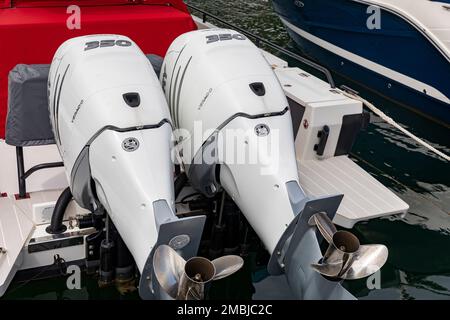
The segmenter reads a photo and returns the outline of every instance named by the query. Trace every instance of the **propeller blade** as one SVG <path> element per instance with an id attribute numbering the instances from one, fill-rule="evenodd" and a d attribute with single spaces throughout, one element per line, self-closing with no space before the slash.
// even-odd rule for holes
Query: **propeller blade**
<path id="1" fill-rule="evenodd" d="M 374 244 L 376 245 L 361 245 L 360 248 L 353 258 L 351 264 L 349 268 L 342 277 L 342 278 L 350 280 L 363 278 L 371 275 L 378 271 L 386 263 L 388 256 L 388 250 L 386 246 L 382 245 Z"/>
<path id="2" fill-rule="evenodd" d="M 244 262 L 244 261 L 241 257 L 234 255 L 227 255 L 229 256 L 224 256 L 216 259 L 212 261 L 213 265 L 215 266 L 216 272 L 216 273 L 213 280 L 218 280 L 226 277 L 236 272 L 243 266 Z"/>
<path id="3" fill-rule="evenodd" d="M 178 290 L 178 286 L 180 281 L 181 275 L 183 274 L 186 261 L 174 250 L 170 246 L 164 245 L 160 245 L 156 250 L 154 254 L 153 261 L 153 266 L 156 278 L 163 290 L 173 298 L 176 299 Z"/>
<path id="4" fill-rule="evenodd" d="M 203 300 L 203 295 L 196 291 L 195 288 L 189 288 L 187 294 L 186 293 L 186 298 L 183 300 L 194 300 L 198 301 Z"/>
<path id="5" fill-rule="evenodd" d="M 334 278 L 338 276 L 342 269 L 342 262 L 335 262 L 333 263 L 315 264 L 311 264 L 311 266 L 314 270 L 323 275 L 329 277 Z"/>
<path id="6" fill-rule="evenodd" d="M 308 222 L 310 226 L 316 225 L 318 229 L 327 242 L 330 243 L 332 242 L 333 236 L 337 231 L 336 227 L 325 212 L 320 212 L 313 215 Z"/>

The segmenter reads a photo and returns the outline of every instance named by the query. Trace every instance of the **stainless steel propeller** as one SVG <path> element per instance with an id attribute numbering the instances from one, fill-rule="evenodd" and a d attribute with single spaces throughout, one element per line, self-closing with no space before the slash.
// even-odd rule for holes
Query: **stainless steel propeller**
<path id="1" fill-rule="evenodd" d="M 161 287 L 168 295 L 174 299 L 181 300 L 200 300 L 204 299 L 204 288 L 206 284 L 212 281 L 224 278 L 236 272 L 243 266 L 244 262 L 242 258 L 238 256 L 232 255 L 221 257 L 212 261 L 202 257 L 195 257 L 186 261 L 173 249 L 167 245 L 161 245 L 156 250 L 153 259 L 153 265 L 155 276 Z"/>
<path id="2" fill-rule="evenodd" d="M 309 221 L 309 225 L 316 226 L 329 245 L 322 259 L 319 263 L 311 265 L 313 269 L 325 276 L 342 279 L 358 279 L 366 277 L 378 271 L 384 265 L 387 260 L 388 254 L 388 250 L 386 246 L 377 244 L 375 245 L 360 245 L 358 238 L 351 233 L 346 231 L 338 231 L 326 213 L 320 212 L 313 215 Z"/>

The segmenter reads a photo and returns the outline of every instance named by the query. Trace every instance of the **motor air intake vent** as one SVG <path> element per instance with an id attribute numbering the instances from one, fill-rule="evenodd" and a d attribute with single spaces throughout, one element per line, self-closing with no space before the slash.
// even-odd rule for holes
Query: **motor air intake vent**
<path id="1" fill-rule="evenodd" d="M 258 96 L 264 96 L 266 92 L 265 88 L 263 83 L 259 82 L 257 82 L 250 84 L 250 86 L 251 90 Z"/>
<path id="2" fill-rule="evenodd" d="M 138 107 L 140 104 L 140 97 L 138 93 L 127 93 L 123 95 L 124 100 L 127 104 L 129 106 L 133 108 Z"/>

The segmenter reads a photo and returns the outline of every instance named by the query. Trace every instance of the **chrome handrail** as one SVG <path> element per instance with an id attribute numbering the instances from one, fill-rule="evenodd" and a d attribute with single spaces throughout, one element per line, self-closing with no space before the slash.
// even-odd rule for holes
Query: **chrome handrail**
<path id="1" fill-rule="evenodd" d="M 324 74 L 331 88 L 336 88 L 335 82 L 331 73 L 328 69 L 308 59 L 290 51 L 278 45 L 251 32 L 230 23 L 204 10 L 190 4 L 186 3 L 187 7 L 202 14 L 202 19 L 203 23 L 206 23 L 208 17 L 213 19 L 228 27 L 240 32 L 245 35 L 255 40 L 255 44 L 259 47 L 263 44 L 282 53 L 287 56 L 307 65 L 312 68 Z"/>

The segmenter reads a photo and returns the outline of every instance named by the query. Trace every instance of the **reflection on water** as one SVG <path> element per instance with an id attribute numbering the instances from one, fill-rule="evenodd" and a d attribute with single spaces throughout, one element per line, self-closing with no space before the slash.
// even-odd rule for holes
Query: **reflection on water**
<path id="1" fill-rule="evenodd" d="M 353 231 L 360 239 L 362 243 L 381 243 L 386 245 L 390 251 L 388 262 L 381 271 L 381 290 L 368 290 L 365 279 L 345 282 L 345 286 L 354 294 L 361 298 L 378 299 L 450 299 L 450 175 L 449 164 L 439 158 L 372 114 L 372 122 L 367 131 L 360 134 L 352 153 L 353 160 L 396 193 L 410 205 L 410 211 L 403 217 L 393 217 L 377 219 L 356 225 Z M 189 3 L 194 4 L 239 26 L 267 38 L 291 50 L 296 50 L 276 15 L 272 11 L 270 2 L 262 0 L 190 0 Z M 382 99 L 354 83 L 349 83 L 352 87 L 394 119 L 438 149 L 450 154 L 450 131 L 388 101 Z M 98 290 L 96 281 L 86 277 L 83 281 L 83 290 L 70 292 L 65 289 L 65 279 L 55 279 L 48 282 L 39 282 L 35 285 L 22 287 L 18 283 L 9 291 L 8 298 L 18 298 L 31 297 L 45 299 L 99 299 L 138 298 L 136 293 L 122 297 L 114 290 Z M 250 297 L 252 292 L 238 286 L 249 281 L 241 279 L 248 272 L 244 270 L 226 283 L 222 283 L 223 291 L 229 292 L 228 297 Z M 237 289 L 229 287 L 233 281 L 238 284 Z M 346 83 L 343 79 L 336 77 L 337 83 Z M 297 64 L 293 61 L 288 60 L 291 66 Z M 309 72 L 315 73 L 300 64 Z"/>

